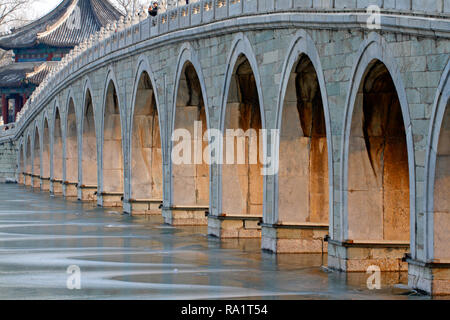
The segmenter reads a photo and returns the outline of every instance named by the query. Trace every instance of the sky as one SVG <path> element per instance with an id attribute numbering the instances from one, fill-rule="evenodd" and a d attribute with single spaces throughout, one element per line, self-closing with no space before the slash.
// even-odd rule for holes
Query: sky
<path id="1" fill-rule="evenodd" d="M 49 12 L 59 4 L 62 0 L 32 0 L 32 9 L 33 9 L 31 14 L 32 18 L 36 19 L 44 15 Z M 147 0 L 149 1 L 143 0 L 138 0 L 137 2 L 143 4 L 150 3 L 153 1 Z M 114 1 L 109 0 L 113 3 Z"/>
<path id="2" fill-rule="evenodd" d="M 61 1 L 62 0 L 33 0 L 31 5 L 32 9 L 30 13 L 32 19 L 35 19 L 44 15 L 49 12 L 58 5 Z"/>

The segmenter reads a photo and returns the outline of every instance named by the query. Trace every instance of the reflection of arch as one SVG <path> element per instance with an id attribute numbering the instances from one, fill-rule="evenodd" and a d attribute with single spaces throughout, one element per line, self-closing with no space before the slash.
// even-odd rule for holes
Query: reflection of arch
<path id="1" fill-rule="evenodd" d="M 208 120 L 208 113 L 207 98 L 201 67 L 193 49 L 190 45 L 184 45 L 181 51 L 178 62 L 175 82 L 172 133 L 176 130 L 188 130 L 185 132 L 190 134 L 191 140 L 186 142 L 191 148 L 190 160 L 189 164 L 175 164 L 171 160 L 171 204 L 179 206 L 203 206 L 207 207 L 209 204 L 209 165 L 203 160 L 202 151 L 205 146 L 205 141 L 202 139 L 209 125 Z M 177 150 L 182 143 L 181 141 L 172 145 L 171 150 L 178 154 Z"/>
<path id="2" fill-rule="evenodd" d="M 81 120 L 81 132 L 82 138 L 80 141 L 81 157 L 80 184 L 84 187 L 90 187 L 96 190 L 98 183 L 97 175 L 98 171 L 97 156 L 97 141 L 95 125 L 95 118 L 91 84 L 88 78 L 85 83 L 83 94 L 83 104 Z"/>
<path id="3" fill-rule="evenodd" d="M 384 41 L 379 35 L 372 33 L 363 45 L 357 62 L 354 66 L 352 80 L 347 98 L 344 122 L 343 144 L 341 156 L 341 200 L 342 204 L 341 215 L 341 241 L 361 237 L 365 239 L 406 241 L 405 234 L 409 233 L 409 224 L 405 225 L 406 221 L 414 217 L 414 196 L 415 189 L 413 140 L 411 131 L 406 129 L 411 127 L 407 100 L 403 82 L 399 71 Z M 362 220 L 361 212 L 368 212 L 391 209 L 395 207 L 383 204 L 395 195 L 405 197 L 404 201 L 397 201 L 403 205 L 397 209 L 404 211 L 405 216 L 396 216 L 394 212 L 386 212 L 382 215 L 386 218 L 380 221 L 374 213 L 371 221 L 366 217 Z M 358 163 L 349 160 L 352 155 L 358 156 L 357 150 L 368 170 L 366 175 L 373 180 L 364 179 L 364 173 L 360 180 L 354 174 L 363 162 Z M 391 104 L 377 104 L 386 108 L 383 112 L 381 108 L 376 109 L 374 105 L 369 115 L 370 108 L 364 107 L 373 104 L 378 98 L 374 98 L 378 94 L 384 99 L 394 99 L 386 102 Z M 374 152 L 377 145 L 382 146 L 387 155 L 383 158 Z M 397 128 L 393 127 L 392 122 L 388 122 L 389 109 L 393 118 L 401 123 Z M 361 189 L 366 182 L 372 185 L 373 195 L 369 198 L 369 191 Z M 408 156 L 396 162 L 392 157 L 401 157 L 403 150 Z M 401 175 L 396 186 L 394 175 L 396 171 Z M 352 205 L 358 203 L 363 210 L 357 206 L 349 207 L 349 199 L 352 195 Z M 355 191 L 366 192 L 365 196 L 360 197 Z M 350 214 L 354 217 L 360 216 L 359 220 L 349 218 Z M 399 138 L 388 140 L 390 136 L 397 137 L 397 133 Z M 348 168 L 354 163 L 352 171 Z M 350 226 L 350 220 L 353 225 L 358 221 L 357 225 Z M 367 222 L 363 227 L 362 221 Z M 397 233 L 400 229 L 404 233 Z M 400 144 L 396 145 L 395 139 Z M 353 176 L 349 176 L 350 170 Z"/>
<path id="4" fill-rule="evenodd" d="M 258 155 L 260 146 L 258 131 L 265 128 L 263 100 L 261 89 L 261 81 L 255 57 L 250 42 L 240 33 L 234 40 L 227 62 L 227 68 L 223 91 L 220 124 L 220 131 L 225 134 L 225 129 L 240 129 L 244 131 L 251 130 L 245 139 L 245 164 L 228 164 L 219 166 L 218 193 L 218 206 L 219 214 L 224 213 L 228 215 L 256 215 L 262 217 L 265 209 L 263 203 L 265 191 L 265 183 L 260 171 L 261 167 L 260 163 L 249 150 L 254 146 Z M 226 150 L 227 138 L 224 138 L 220 151 L 219 159 L 226 161 Z M 231 143 L 236 146 L 238 145 L 230 139 Z M 235 162 L 239 162 L 235 154 Z M 246 121 L 239 121 L 239 119 L 246 119 Z"/>
<path id="5" fill-rule="evenodd" d="M 63 153 L 62 130 L 62 124 L 60 112 L 60 109 L 58 105 L 56 105 L 54 114 L 53 123 L 53 144 L 52 151 L 53 155 L 52 160 L 53 158 L 52 176 L 54 180 L 62 181 L 63 175 Z"/>
<path id="6" fill-rule="evenodd" d="M 129 142 L 130 152 L 129 170 L 126 171 L 130 177 L 127 192 L 131 201 L 139 200 L 144 201 L 160 201 L 163 197 L 163 175 L 162 171 L 163 161 L 163 145 L 162 134 L 163 130 L 162 123 L 159 111 L 158 94 L 154 76 L 147 59 L 142 56 L 139 60 L 135 78 L 129 122 L 128 128 L 130 128 L 127 138 Z M 139 210 L 132 210 L 135 213 Z"/>
<path id="7" fill-rule="evenodd" d="M 68 94 L 67 109 L 65 137 L 65 171 L 65 180 L 70 183 L 73 184 L 78 182 L 78 140 L 77 121 L 76 110 L 74 97 L 70 94 Z"/>
<path id="8" fill-rule="evenodd" d="M 305 31 L 301 30 L 296 35 L 289 48 L 287 57 L 284 63 L 278 100 L 277 129 L 281 130 L 280 143 L 286 145 L 277 147 L 278 156 L 281 174 L 285 177 L 280 179 L 280 172 L 275 177 L 274 199 L 273 203 L 274 209 L 273 223 L 278 223 L 291 219 L 287 216 L 282 218 L 280 214 L 285 213 L 289 210 L 294 211 L 297 217 L 293 220 L 298 220 L 298 211 L 307 201 L 313 206 L 304 212 L 306 216 L 303 222 L 332 222 L 333 192 L 329 192 L 333 184 L 333 172 L 331 128 L 327 95 L 325 82 L 319 56 L 312 39 Z M 300 181 L 289 173 L 299 172 L 304 166 L 298 154 L 298 148 L 292 149 L 292 134 L 298 135 L 298 144 L 306 143 L 305 155 L 309 161 L 310 165 L 309 170 L 304 177 L 308 180 L 306 192 L 295 192 L 294 190 L 300 191 Z M 309 116 L 306 108 L 302 113 L 299 107 L 299 99 L 304 99 L 313 94 L 311 107 L 313 112 Z M 310 123 L 309 130 L 314 128 L 314 134 L 308 137 L 302 130 L 307 124 L 306 119 Z M 287 154 L 288 150 L 294 151 L 296 155 L 292 157 Z M 299 170 L 291 170 L 292 165 L 297 165 Z M 303 73 L 302 78 L 300 73 L 294 77 L 294 73 L 298 71 Z M 287 112 L 285 105 L 290 106 L 292 110 Z M 314 193 L 315 197 L 310 197 L 310 188 Z M 288 187 L 296 185 L 291 191 Z M 316 115 L 320 118 L 320 122 L 317 121 Z M 294 127 L 288 127 L 290 122 Z M 318 109 L 316 105 L 321 105 Z M 303 90 L 303 86 L 307 91 Z"/>
<path id="9" fill-rule="evenodd" d="M 450 61 L 444 71 L 439 84 L 433 107 L 433 112 L 430 123 L 425 164 L 425 185 L 424 205 L 426 221 L 425 236 L 425 258 L 427 261 L 432 260 L 446 260 L 450 259 L 450 251 L 448 245 L 450 241 L 448 232 L 450 225 L 450 203 L 449 199 L 450 179 L 450 149 L 449 151 L 450 142 Z"/>
<path id="10" fill-rule="evenodd" d="M 122 138 L 121 109 L 117 83 L 112 70 L 109 70 L 106 80 L 104 90 L 104 95 L 102 113 L 102 122 L 101 126 L 102 130 L 101 157 L 102 162 L 101 187 L 103 199 L 103 205 L 108 206 L 119 206 L 121 195 L 123 195 L 123 161 Z M 111 196 L 120 200 L 117 201 L 104 200 Z"/>

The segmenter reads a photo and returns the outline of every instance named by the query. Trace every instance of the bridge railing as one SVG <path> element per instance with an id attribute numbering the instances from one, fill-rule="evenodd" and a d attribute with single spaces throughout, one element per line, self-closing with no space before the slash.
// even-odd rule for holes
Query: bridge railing
<path id="1" fill-rule="evenodd" d="M 75 72 L 103 56 L 131 45 L 175 31 L 241 16 L 248 16 L 258 14 L 292 12 L 300 12 L 314 14 L 340 13 L 344 12 L 365 13 L 368 5 L 377 4 L 381 12 L 394 14 L 393 19 L 402 14 L 450 18 L 450 3 L 446 0 L 435 0 L 431 1 L 417 0 L 398 0 L 394 1 L 372 0 L 201 0 L 163 12 L 154 17 L 147 16 L 147 11 L 138 12 L 107 26 L 78 45 L 63 58 L 56 69 L 52 70 L 31 96 L 23 108 L 18 114 L 16 123 L 0 131 L 0 141 L 10 137 L 13 133 L 20 133 L 22 126 L 30 121 L 48 101 Z"/>

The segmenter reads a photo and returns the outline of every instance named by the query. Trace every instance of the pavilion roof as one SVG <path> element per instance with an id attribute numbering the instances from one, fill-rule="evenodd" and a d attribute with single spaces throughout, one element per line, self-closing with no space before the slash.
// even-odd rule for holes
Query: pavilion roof
<path id="1" fill-rule="evenodd" d="M 0 36 L 0 48 L 7 50 L 33 47 L 39 44 L 44 44 L 55 47 L 73 47 L 81 42 L 106 25 L 119 19 L 122 14 L 107 0 L 63 0 L 56 8 L 41 18 L 31 23 L 19 28 L 13 29 L 11 33 L 6 35 Z"/>
<path id="2" fill-rule="evenodd" d="M 0 68 L 0 87 L 12 88 L 21 86 L 25 83 L 30 83 L 38 86 L 51 70 L 57 66 L 58 62 L 23 62 L 21 63 L 14 63 L 1 67 Z"/>

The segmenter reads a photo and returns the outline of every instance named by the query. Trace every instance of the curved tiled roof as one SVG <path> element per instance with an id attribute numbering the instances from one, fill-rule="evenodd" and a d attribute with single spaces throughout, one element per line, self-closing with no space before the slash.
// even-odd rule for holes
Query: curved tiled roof
<path id="1" fill-rule="evenodd" d="M 0 37 L 0 48 L 7 50 L 21 48 L 25 48 L 34 46 L 38 44 L 44 44 L 56 47 L 73 47 L 97 31 L 103 26 L 120 18 L 121 13 L 116 9 L 106 0 L 63 0 L 56 8 L 46 15 L 39 19 L 31 23 L 20 28 L 14 29 L 11 34 Z"/>
<path id="2" fill-rule="evenodd" d="M 14 63 L 4 66 L 0 68 L 0 87 L 5 87 L 9 88 L 18 87 L 24 84 L 24 81 L 38 86 L 51 70 L 57 66 L 58 62 L 24 62 L 22 63 Z"/>

